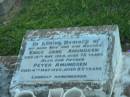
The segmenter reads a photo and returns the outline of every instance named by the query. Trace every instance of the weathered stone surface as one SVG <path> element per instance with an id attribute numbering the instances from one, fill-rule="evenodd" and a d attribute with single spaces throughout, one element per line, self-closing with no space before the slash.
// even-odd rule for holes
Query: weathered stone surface
<path id="1" fill-rule="evenodd" d="M 9 57 L 5 56 L 0 56 L 0 97 L 10 97 L 9 92 L 10 83 L 12 78 L 13 72 L 15 71 L 14 68 L 15 70 L 15 65 L 17 57 L 13 56 L 7 56 Z"/>
<path id="2" fill-rule="evenodd" d="M 3 66 L 5 65 L 0 64 L 0 97 L 9 97 L 8 88 L 9 90 L 9 84 L 11 80 L 11 77 L 10 80 L 6 80 L 9 79 L 9 70 L 5 67 Z"/>
<path id="3" fill-rule="evenodd" d="M 22 8 L 21 5 L 22 0 L 3 0 L 2 2 L 1 0 L 0 7 L 0 25 L 6 25 L 11 22 L 11 21 L 15 16 L 21 9 Z"/>
<path id="4" fill-rule="evenodd" d="M 17 56 L 0 56 L 0 64 L 5 64 L 8 69 L 14 68 L 17 58 Z"/>
<path id="5" fill-rule="evenodd" d="M 8 13 L 11 9 L 11 7 L 12 9 L 15 4 L 16 0 L 0 0 L 0 15 L 4 15 Z"/>
<path id="6" fill-rule="evenodd" d="M 123 56 L 123 66 L 121 71 L 119 75 L 120 75 L 118 81 L 116 83 L 115 90 L 114 88 L 115 96 L 116 97 L 130 97 L 130 53 L 124 53 Z"/>
<path id="7" fill-rule="evenodd" d="M 17 66 L 18 64 L 16 73 L 13 78 L 11 84 L 11 92 L 13 97 L 16 94 L 17 90 L 20 91 L 28 89 L 35 92 L 38 88 L 43 91 L 47 93 L 48 93 L 49 89 L 61 87 L 62 88 L 63 86 L 65 90 L 69 89 L 73 87 L 76 87 L 91 93 L 89 96 L 96 96 L 95 92 L 98 93 L 104 94 L 108 96 L 112 95 L 114 84 L 118 76 L 119 71 L 122 64 L 122 55 L 121 48 L 120 44 L 119 31 L 117 26 L 98 26 L 96 27 L 78 27 L 58 29 L 54 29 L 36 30 L 30 31 L 30 33 L 26 35 L 24 40 L 23 41 L 19 57 L 18 56 Z M 71 71 L 64 71 L 66 70 L 70 70 L 70 67 L 68 69 L 66 66 L 62 66 L 62 70 L 60 65 L 56 65 L 57 61 L 55 60 L 58 60 L 59 64 L 65 63 L 66 64 L 70 62 L 71 61 L 67 62 L 67 58 L 70 60 L 72 57 L 72 62 L 78 63 L 76 57 L 72 54 L 76 54 L 80 57 L 78 58 L 83 58 L 83 60 L 80 60 L 79 63 L 85 62 L 88 64 L 85 66 L 79 66 L 80 68 L 82 67 L 81 71 L 78 71 L 77 64 L 76 67 L 72 65 L 71 69 Z M 60 59 L 61 58 L 65 59 L 66 60 L 59 61 Z M 93 68 L 101 68 L 99 69 L 91 69 Z M 85 77 L 81 77 L 82 76 L 80 75 L 85 75 Z M 69 54 L 71 56 L 73 56 L 68 58 Z M 80 50 L 84 48 L 86 50 Z M 53 59 L 49 61 L 47 59 Z M 60 76 L 66 76 L 64 77 L 58 77 Z M 52 55 L 54 57 L 51 57 L 51 53 Z M 80 76 L 78 78 L 75 76 Z M 84 51 L 85 52 L 80 52 L 80 51 Z M 55 56 L 59 56 L 58 58 Z M 71 65 L 67 65 L 67 66 L 71 66 Z M 60 67 L 56 67 L 56 66 L 60 66 Z M 74 69 L 72 69 L 73 66 Z M 86 96 L 88 96 L 87 93 Z M 72 77 L 67 77 L 70 76 Z M 44 92 L 39 92 L 42 93 Z"/>
<path id="8" fill-rule="evenodd" d="M 12 62 L 14 64 L 16 62 L 17 58 L 18 57 L 12 56 L 14 57 L 9 56 L 11 57 L 7 56 L 9 57 L 4 56 L 6 57 L 0 57 L 0 65 L 1 63 L 0 68 L 1 66 L 0 73 L 0 79 L 1 77 L 0 82 L 1 83 L 0 86 L 1 89 L 0 93 L 1 93 L 0 97 L 11 97 L 8 91 L 9 91 L 9 83 L 11 79 L 12 76 L 12 72 L 10 74 L 9 72 L 9 70 L 13 71 L 15 70 L 15 66 L 13 65 L 12 66 Z M 123 64 L 124 64 L 123 66 L 120 74 L 121 76 L 117 82 L 116 83 L 115 88 L 113 94 L 116 94 L 112 97 L 129 97 L 129 92 L 130 94 L 129 89 L 130 82 L 129 77 L 130 79 L 129 74 L 129 72 L 128 72 L 130 69 L 130 53 L 123 53 Z M 38 89 L 37 91 L 37 97 L 43 97 L 43 94 L 45 94 L 46 96 L 47 97 L 47 93 L 47 92 L 41 90 L 43 92 L 38 92 Z M 8 75 L 9 73 L 11 76 L 9 78 Z M 5 78 L 4 79 L 4 80 L 1 79 Z M 3 87 L 4 84 L 4 89 Z M 39 89 L 40 91 L 40 87 Z M 11 67 L 13 68 L 10 68 Z"/>

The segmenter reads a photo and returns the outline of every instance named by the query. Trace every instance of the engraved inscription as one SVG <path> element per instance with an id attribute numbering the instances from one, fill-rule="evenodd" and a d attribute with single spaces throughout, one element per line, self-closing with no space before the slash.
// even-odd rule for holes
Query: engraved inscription
<path id="1" fill-rule="evenodd" d="M 107 60 L 107 51 L 108 43 L 107 36 L 105 35 L 97 35 L 93 34 L 95 35 L 86 35 L 77 37 L 69 38 L 46 39 L 42 38 L 37 40 L 29 40 L 25 42 L 27 42 L 25 51 L 23 56 L 19 73 L 21 78 L 20 80 L 23 81 L 51 81 L 49 80 L 56 81 L 60 81 L 65 80 L 63 81 L 76 80 L 104 80 L 106 76 L 105 72 L 106 68 Z"/>

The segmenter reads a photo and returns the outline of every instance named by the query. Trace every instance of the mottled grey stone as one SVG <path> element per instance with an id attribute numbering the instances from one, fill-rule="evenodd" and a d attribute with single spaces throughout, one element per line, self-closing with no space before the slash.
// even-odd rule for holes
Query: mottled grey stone
<path id="1" fill-rule="evenodd" d="M 9 89 L 11 80 L 13 75 L 13 73 L 15 70 L 14 71 L 15 67 L 15 64 L 17 57 L 13 56 L 0 56 L 0 97 L 10 97 Z"/>
<path id="2" fill-rule="evenodd" d="M 14 8 L 12 7 L 16 4 L 15 3 L 16 0 L 1 0 L 0 3 L 0 16 L 2 16 L 8 13 L 11 9 L 12 8 Z"/>
<path id="3" fill-rule="evenodd" d="M 5 65 L 0 64 L 0 97 L 9 97 L 8 94 L 9 84 L 10 80 L 7 80 L 9 75 L 8 69 L 4 66 Z"/>
<path id="4" fill-rule="evenodd" d="M 119 75 L 120 75 L 116 83 L 114 91 L 115 96 L 113 97 L 130 97 L 130 53 L 129 52 L 125 52 L 124 54 L 123 52 L 123 66 Z"/>
<path id="5" fill-rule="evenodd" d="M 0 4 L 1 3 L 5 0 L 0 0 Z"/>

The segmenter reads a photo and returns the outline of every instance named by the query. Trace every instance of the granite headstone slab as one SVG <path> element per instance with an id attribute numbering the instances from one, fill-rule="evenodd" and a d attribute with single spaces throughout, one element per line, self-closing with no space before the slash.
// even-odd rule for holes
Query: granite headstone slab
<path id="1" fill-rule="evenodd" d="M 84 89 L 88 92 L 97 89 L 101 91 L 107 95 L 107 96 L 111 96 L 115 80 L 116 80 L 118 73 L 120 69 L 119 69 L 122 63 L 122 56 L 120 42 L 118 26 L 114 25 L 115 26 L 109 25 L 111 26 L 99 26 L 81 27 L 77 27 L 57 29 L 50 29 L 36 30 L 28 31 L 23 40 L 17 64 L 17 69 L 11 83 L 11 88 L 18 86 L 27 85 L 35 85 L 39 84 L 48 86 L 48 89 L 51 88 L 59 87 L 67 89 L 69 88 L 76 87 L 76 86 L 79 88 Z M 92 96 L 97 95 L 92 93 L 93 94 L 87 95 L 86 93 L 86 97 L 88 96 Z"/>

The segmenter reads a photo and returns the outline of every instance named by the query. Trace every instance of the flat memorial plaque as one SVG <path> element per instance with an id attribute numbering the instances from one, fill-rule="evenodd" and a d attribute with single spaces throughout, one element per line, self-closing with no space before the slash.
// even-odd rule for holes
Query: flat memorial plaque
<path id="1" fill-rule="evenodd" d="M 62 87 L 62 85 L 60 84 L 66 83 L 68 84 L 67 88 L 72 88 L 69 86 L 74 86 L 72 85 L 68 85 L 74 82 L 78 85 L 82 84 L 81 86 L 85 87 L 89 87 L 93 89 L 100 89 L 100 90 L 105 92 L 106 94 L 111 96 L 114 84 L 115 81 L 118 75 L 122 61 L 122 56 L 120 42 L 118 26 L 115 25 L 111 26 L 113 25 L 109 26 L 100 26 L 80 27 L 76 27 L 57 29 L 52 29 L 34 30 L 30 31 L 25 36 L 23 40 L 20 52 L 17 63 L 17 69 L 11 83 L 11 87 L 17 87 L 15 86 L 24 84 L 29 85 L 34 85 L 39 84 L 46 85 L 50 82 L 51 82 L 53 87 L 54 82 L 59 84 L 55 84 L 53 88 L 58 85 Z M 85 85 L 83 84 L 81 83 L 85 83 Z"/>
<path id="2" fill-rule="evenodd" d="M 26 48 L 24 54 L 22 58 L 21 64 L 19 72 L 20 77 L 20 81 L 24 82 L 43 81 L 62 81 L 67 80 L 65 81 L 80 80 L 104 80 L 107 75 L 105 72 L 107 63 L 107 53 L 108 43 L 108 39 L 107 35 L 98 35 L 98 36 L 94 34 L 93 35 L 89 35 L 81 34 L 79 37 L 75 36 L 66 38 L 59 38 L 57 37 L 52 39 L 44 38 L 37 38 L 31 39 L 26 42 Z M 27 76 L 24 75 L 28 74 L 27 75 Z"/>

